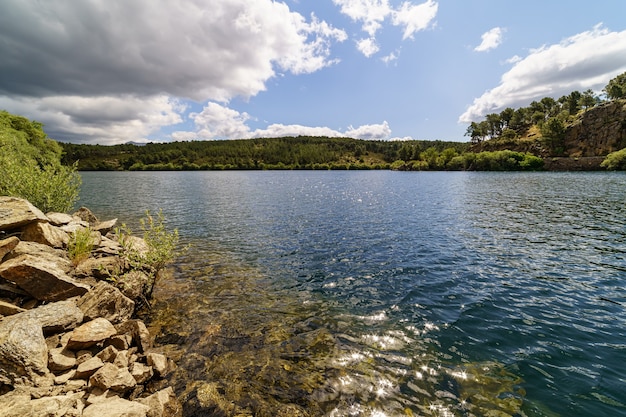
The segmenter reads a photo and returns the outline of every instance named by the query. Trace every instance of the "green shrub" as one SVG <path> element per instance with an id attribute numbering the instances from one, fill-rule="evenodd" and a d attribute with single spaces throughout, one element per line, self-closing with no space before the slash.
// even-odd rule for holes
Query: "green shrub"
<path id="1" fill-rule="evenodd" d="M 72 233 L 68 245 L 68 256 L 74 265 L 78 265 L 82 261 L 88 258 L 93 247 L 93 241 L 91 235 L 91 229 L 87 227 L 88 228 L 81 228 Z"/>
<path id="2" fill-rule="evenodd" d="M 609 170 L 626 170 L 626 148 L 625 148 L 618 151 L 610 153 L 603 161 L 600 166 Z"/>

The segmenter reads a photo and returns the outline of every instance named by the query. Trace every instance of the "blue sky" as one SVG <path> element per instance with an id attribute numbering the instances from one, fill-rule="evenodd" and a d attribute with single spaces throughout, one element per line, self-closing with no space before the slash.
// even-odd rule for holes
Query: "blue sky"
<path id="1" fill-rule="evenodd" d="M 203 140 L 302 135 L 345 136 L 379 140 L 413 139 L 466 141 L 464 134 L 469 122 L 507 107 L 520 107 L 547 96 L 557 98 L 572 91 L 591 89 L 600 92 L 610 79 L 626 71 L 626 0 L 578 1 L 417 0 L 413 1 L 375 0 L 176 0 L 83 0 L 79 2 L 4 0 L 0 5 L 0 108 L 43 122 L 48 135 L 60 141 L 108 144 L 141 141 Z"/>

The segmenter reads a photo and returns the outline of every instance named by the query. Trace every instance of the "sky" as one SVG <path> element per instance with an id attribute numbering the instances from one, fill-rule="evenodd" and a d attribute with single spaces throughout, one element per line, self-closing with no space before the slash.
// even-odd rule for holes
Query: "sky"
<path id="1" fill-rule="evenodd" d="M 289 136 L 336 136 L 378 140 L 402 139 L 464 141 L 468 124 L 509 107 L 520 108 L 548 96 L 556 99 L 571 92 L 591 89 L 599 93 L 609 80 L 626 71 L 626 0 L 514 1 L 492 0 L 122 0 L 1 0 L 0 5 L 0 108 L 43 123 L 49 137 L 65 142 L 109 145 L 130 142 L 159 142 Z"/>

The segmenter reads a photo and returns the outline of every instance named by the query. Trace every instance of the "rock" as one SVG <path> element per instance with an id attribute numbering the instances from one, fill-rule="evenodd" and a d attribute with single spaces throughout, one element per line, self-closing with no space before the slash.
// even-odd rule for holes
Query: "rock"
<path id="1" fill-rule="evenodd" d="M 144 364 L 137 362 L 131 364 L 130 369 L 131 374 L 138 384 L 142 384 L 149 380 L 154 375 L 153 368 Z"/>
<path id="2" fill-rule="evenodd" d="M 121 276 L 117 281 L 116 286 L 121 290 L 123 294 L 132 299 L 135 300 L 139 299 L 144 293 L 144 289 L 147 285 L 149 281 L 149 277 L 145 272 L 138 270 L 133 270 Z"/>
<path id="3" fill-rule="evenodd" d="M 105 346 L 110 346 L 114 347 L 118 350 L 126 350 L 131 346 L 132 342 L 132 335 L 128 334 L 123 334 L 121 335 L 116 335 L 110 338 L 105 342 Z"/>
<path id="4" fill-rule="evenodd" d="M 99 369 L 104 365 L 103 361 L 99 357 L 95 356 L 78 365 L 76 369 L 76 373 L 74 377 L 76 379 L 87 379 L 90 377 Z"/>
<path id="5" fill-rule="evenodd" d="M 182 417 L 182 406 L 176 397 L 172 388 L 168 387 L 153 394 L 148 397 L 137 400 L 140 403 L 150 407 L 150 411 L 148 412 L 147 417 Z"/>
<path id="6" fill-rule="evenodd" d="M 146 241 L 142 238 L 135 236 L 126 236 L 127 247 L 131 250 L 136 251 L 140 255 L 146 255 L 150 250 L 150 249 Z"/>
<path id="7" fill-rule="evenodd" d="M 110 389 L 117 392 L 126 392 L 134 388 L 137 384 L 135 380 L 128 370 L 127 368 L 120 368 L 110 363 L 105 363 L 100 369 L 93 374 L 89 380 L 89 384 L 104 390 Z"/>
<path id="8" fill-rule="evenodd" d="M 119 323 L 128 319 L 132 316 L 135 306 L 134 301 L 123 295 L 118 289 L 104 281 L 99 281 L 97 285 L 79 299 L 77 305 L 82 311 L 86 319 L 89 320 L 99 317 L 105 318 L 114 324 Z"/>
<path id="9" fill-rule="evenodd" d="M 7 255 L 5 260 L 16 258 L 22 255 L 30 255 L 39 258 L 63 271 L 63 272 L 68 273 L 73 267 L 71 262 L 67 256 L 67 252 L 60 249 L 55 249 L 46 245 L 34 242 L 20 241 L 11 253 Z"/>
<path id="10" fill-rule="evenodd" d="M 104 362 L 113 363 L 116 357 L 119 352 L 115 347 L 111 346 L 108 346 L 96 355 L 99 358 Z"/>
<path id="11" fill-rule="evenodd" d="M 152 345 L 151 341 L 150 334 L 144 323 L 140 320 L 135 319 L 131 319 L 117 326 L 118 334 L 130 334 L 133 340 L 141 353 L 146 352 Z"/>
<path id="12" fill-rule="evenodd" d="M 123 271 L 125 264 L 118 256 L 108 256 L 110 257 L 93 258 L 89 258 L 82 262 L 76 267 L 75 274 L 78 277 L 87 277 L 92 276 L 99 279 L 107 279 L 120 275 Z"/>
<path id="13" fill-rule="evenodd" d="M 11 385 L 17 382 L 32 383 L 37 377 L 48 373 L 48 349 L 43 334 L 41 325 L 38 321 L 21 314 L 2 319 L 0 323 L 0 383 Z"/>
<path id="14" fill-rule="evenodd" d="M 0 230 L 8 231 L 38 220 L 43 221 L 47 221 L 46 215 L 26 200 L 20 198 L 12 197 L 0 196 Z"/>
<path id="15" fill-rule="evenodd" d="M 40 322 L 44 334 L 51 334 L 74 329 L 77 325 L 83 321 L 83 312 L 77 307 L 75 302 L 71 300 L 65 300 L 41 306 L 23 313 L 29 317 Z"/>
<path id="16" fill-rule="evenodd" d="M 121 249 L 121 245 L 116 241 L 105 236 L 103 236 L 100 242 L 99 246 L 92 251 L 95 256 L 110 256 L 117 255 Z"/>
<path id="17" fill-rule="evenodd" d="M 82 417 L 147 417 L 147 413 L 151 409 L 146 405 L 116 397 L 111 397 L 90 405 L 83 410 Z"/>
<path id="18" fill-rule="evenodd" d="M 66 299 L 78 295 L 82 295 L 88 291 L 89 287 L 73 280 L 62 270 L 40 258 L 30 255 L 22 255 L 0 264 L 0 276 L 15 283 L 34 297 L 39 300 L 48 301 L 57 301 Z"/>
<path id="19" fill-rule="evenodd" d="M 67 383 L 74 377 L 76 373 L 76 369 L 70 369 L 70 370 L 64 373 L 54 377 L 54 383 L 57 385 L 62 385 Z"/>
<path id="20" fill-rule="evenodd" d="M 73 212 L 73 217 L 76 217 L 83 221 L 87 222 L 90 226 L 93 225 L 97 224 L 99 222 L 97 218 L 88 208 L 84 207 L 80 207 L 74 214 Z"/>
<path id="21" fill-rule="evenodd" d="M 22 229 L 22 234 L 21 239 L 24 241 L 30 241 L 56 248 L 62 248 L 68 245 L 70 239 L 68 233 L 57 227 L 52 225 L 47 222 L 37 221 L 39 222 L 33 222 Z"/>
<path id="22" fill-rule="evenodd" d="M 97 223 L 93 228 L 93 230 L 98 231 L 104 235 L 105 235 L 109 232 L 116 226 L 117 222 L 117 218 L 108 221 L 102 222 Z"/>
<path id="23" fill-rule="evenodd" d="M 65 348 L 55 348 L 49 350 L 48 355 L 48 367 L 50 371 L 56 372 L 65 371 L 72 368 L 76 365 L 76 358 L 75 353 Z"/>
<path id="24" fill-rule="evenodd" d="M 71 222 L 65 225 L 59 227 L 63 230 L 63 231 L 69 234 L 75 233 L 80 230 L 90 227 L 88 222 L 83 222 L 85 221 L 73 219 Z"/>
<path id="25" fill-rule="evenodd" d="M 52 212 L 48 212 L 50 213 L 46 213 L 46 218 L 47 217 L 50 223 L 56 226 L 60 226 L 65 225 L 71 222 L 72 222 L 73 218 L 71 215 L 64 213 Z"/>
<path id="26" fill-rule="evenodd" d="M 130 361 L 130 356 L 129 351 L 125 350 L 123 351 L 119 351 L 115 358 L 113 362 L 114 365 L 121 368 L 128 368 Z"/>
<path id="27" fill-rule="evenodd" d="M 15 305 L 7 302 L 3 301 L 0 300 L 0 315 L 3 316 L 9 316 L 23 312 L 28 311 Z"/>
<path id="28" fill-rule="evenodd" d="M 169 369 L 168 364 L 168 360 L 166 356 L 162 354 L 152 352 L 146 354 L 147 364 L 152 367 L 157 374 L 162 377 L 168 373 Z"/>
<path id="29" fill-rule="evenodd" d="M 68 349 L 75 350 L 86 349 L 99 343 L 116 334 L 117 332 L 114 326 L 105 318 L 97 318 L 82 325 L 74 330 L 68 342 Z"/>
<path id="30" fill-rule="evenodd" d="M 82 407 L 81 394 L 73 393 L 61 396 L 49 396 L 31 400 L 30 395 L 21 393 L 15 394 L 10 393 L 8 398 L 0 411 L 0 417 L 32 417 L 81 416 Z"/>
<path id="31" fill-rule="evenodd" d="M 4 257 L 4 256 L 10 252 L 19 244 L 20 240 L 20 239 L 14 236 L 10 237 L 5 239 L 0 240 L 0 260 L 1 262 Z"/>

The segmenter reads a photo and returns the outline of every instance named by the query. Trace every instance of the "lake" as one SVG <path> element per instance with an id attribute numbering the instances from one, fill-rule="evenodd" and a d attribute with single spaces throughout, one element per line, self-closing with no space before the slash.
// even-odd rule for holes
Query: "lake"
<path id="1" fill-rule="evenodd" d="M 177 228 L 184 243 L 193 245 L 158 286 L 150 325 L 158 341 L 180 365 L 168 380 L 185 404 L 184 415 L 283 416 L 626 416 L 626 175 L 622 173 L 507 173 L 347 171 L 234 171 L 230 172 L 84 172 L 80 204 L 88 207 L 102 220 L 117 217 L 137 231 L 137 221 L 148 210 L 155 214 L 161 208 L 170 228 Z"/>

